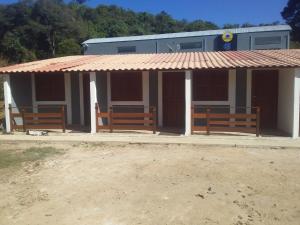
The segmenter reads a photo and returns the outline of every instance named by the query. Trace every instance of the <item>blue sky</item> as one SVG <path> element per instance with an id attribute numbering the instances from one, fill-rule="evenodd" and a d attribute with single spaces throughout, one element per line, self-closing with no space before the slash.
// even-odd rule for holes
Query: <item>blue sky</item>
<path id="1" fill-rule="evenodd" d="M 152 13 L 157 13 L 163 10 L 167 12 L 177 19 L 186 19 L 190 21 L 192 20 L 201 19 L 214 22 L 221 26 L 226 23 L 237 23 L 241 24 L 247 22 L 255 24 L 264 23 L 270 23 L 276 21 L 283 22 L 280 13 L 285 5 L 286 5 L 288 0 L 253 0 L 249 1 L 243 0 L 88 0 L 87 5 L 94 6 L 98 4 L 113 4 L 134 10 L 135 11 L 146 11 Z M 18 0 L 0 0 L 0 3 L 8 3 L 15 2 Z"/>

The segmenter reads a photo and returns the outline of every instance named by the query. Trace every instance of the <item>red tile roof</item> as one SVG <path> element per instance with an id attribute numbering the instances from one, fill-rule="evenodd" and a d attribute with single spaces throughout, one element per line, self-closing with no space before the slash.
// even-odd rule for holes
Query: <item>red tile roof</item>
<path id="1" fill-rule="evenodd" d="M 148 54 L 109 55 L 91 55 L 71 56 L 49 59 L 14 65 L 0 68 L 0 74 L 46 72 L 71 72 L 75 71 L 79 72 L 92 71 L 104 71 L 127 70 L 184 70 L 191 69 L 240 68 L 275 68 L 300 67 L 300 50 L 292 49 L 290 50 L 266 50 L 244 51 L 209 52 L 188 52 L 170 53 Z"/>

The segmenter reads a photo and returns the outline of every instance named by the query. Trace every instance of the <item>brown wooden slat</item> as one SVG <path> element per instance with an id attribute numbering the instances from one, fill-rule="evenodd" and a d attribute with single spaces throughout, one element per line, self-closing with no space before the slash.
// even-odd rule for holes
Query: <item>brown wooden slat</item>
<path id="1" fill-rule="evenodd" d="M 222 114 L 210 113 L 209 115 L 210 119 L 218 118 L 222 119 L 227 118 L 245 119 L 256 119 L 256 114 Z"/>
<path id="2" fill-rule="evenodd" d="M 151 130 L 151 131 L 153 130 L 153 126 L 140 126 L 136 125 L 138 126 L 131 125 L 133 126 L 129 125 L 112 125 L 113 130 L 114 129 L 121 130 Z"/>
<path id="3" fill-rule="evenodd" d="M 63 129 L 63 125 L 26 125 L 26 129 Z"/>
<path id="4" fill-rule="evenodd" d="M 34 119 L 30 120 L 26 119 L 26 124 L 48 124 L 46 123 L 53 124 L 59 124 L 61 125 L 62 121 L 63 123 L 62 119 L 40 119 L 36 120 Z"/>
<path id="5" fill-rule="evenodd" d="M 192 118 L 207 118 L 207 114 L 205 113 L 194 113 L 193 115 L 192 113 Z"/>
<path id="6" fill-rule="evenodd" d="M 22 117 L 22 114 L 20 113 L 12 113 L 11 116 L 14 117 Z"/>
<path id="7" fill-rule="evenodd" d="M 256 133 L 256 128 L 246 127 L 217 127 L 211 126 L 210 129 L 210 131 L 228 132 L 237 132 L 252 133 Z"/>
<path id="8" fill-rule="evenodd" d="M 192 126 L 192 131 L 207 131 L 207 127 L 205 126 Z"/>
<path id="9" fill-rule="evenodd" d="M 153 114 L 151 113 L 111 113 L 112 118 L 132 118 L 145 117 L 150 118 L 148 117 L 153 117 Z"/>
<path id="10" fill-rule="evenodd" d="M 233 125 L 238 126 L 255 126 L 256 124 L 256 122 L 244 121 L 222 121 L 210 120 L 209 123 L 211 125 L 224 125 L 231 126 L 229 125 L 235 126 Z"/>
<path id="11" fill-rule="evenodd" d="M 101 112 L 100 114 L 98 111 L 97 115 L 98 117 L 107 118 L 109 117 L 109 113 Z"/>
<path id="12" fill-rule="evenodd" d="M 127 120 L 117 119 L 113 119 L 112 122 L 114 124 L 146 124 L 153 123 L 153 120 Z"/>
<path id="13" fill-rule="evenodd" d="M 109 126 L 107 125 L 98 125 L 97 128 L 100 129 L 109 129 Z"/>
<path id="14" fill-rule="evenodd" d="M 62 114 L 60 113 L 25 113 L 24 116 L 26 118 L 61 118 L 62 116 Z"/>
<path id="15" fill-rule="evenodd" d="M 12 129 L 23 129 L 23 125 L 12 125 Z"/>

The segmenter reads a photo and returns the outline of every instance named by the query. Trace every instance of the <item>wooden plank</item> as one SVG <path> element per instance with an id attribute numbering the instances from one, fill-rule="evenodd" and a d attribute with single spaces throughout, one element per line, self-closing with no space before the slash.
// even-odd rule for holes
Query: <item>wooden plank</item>
<path id="1" fill-rule="evenodd" d="M 63 126 L 61 125 L 26 125 L 26 128 L 29 129 L 63 129 Z"/>
<path id="2" fill-rule="evenodd" d="M 23 125 L 12 125 L 12 129 L 23 129 Z"/>
<path id="3" fill-rule="evenodd" d="M 11 113 L 11 116 L 14 117 L 22 117 L 22 114 L 20 113 Z"/>
<path id="4" fill-rule="evenodd" d="M 256 126 L 256 122 L 244 121 L 222 121 L 210 120 L 209 123 L 211 125 L 219 125 L 234 126 Z"/>
<path id="5" fill-rule="evenodd" d="M 195 131 L 207 131 L 207 127 L 205 126 L 192 126 L 192 130 Z"/>
<path id="6" fill-rule="evenodd" d="M 152 119 L 153 115 L 152 113 L 111 113 L 111 117 L 114 118 L 133 118 L 146 117 L 150 118 L 151 117 Z"/>
<path id="7" fill-rule="evenodd" d="M 105 129 L 109 130 L 111 128 L 107 125 L 98 125 L 97 128 L 100 129 Z"/>
<path id="8" fill-rule="evenodd" d="M 130 125 L 112 125 L 113 130 L 114 129 L 125 130 L 148 130 L 152 131 L 153 130 L 153 126 L 141 126 L 135 125 L 137 126 L 133 125 L 132 126 Z"/>
<path id="9" fill-rule="evenodd" d="M 154 120 L 127 120 L 117 119 L 113 119 L 112 122 L 114 124 L 144 124 L 148 123 L 147 124 L 151 123 L 152 125 L 153 121 Z"/>
<path id="10" fill-rule="evenodd" d="M 97 116 L 97 117 L 108 118 L 109 117 L 109 113 L 101 112 L 100 114 L 98 111 Z"/>
<path id="11" fill-rule="evenodd" d="M 60 118 L 62 117 L 62 113 L 25 113 L 24 116 L 26 118 L 34 118 L 32 117 L 37 118 Z"/>
<path id="12" fill-rule="evenodd" d="M 228 118 L 245 119 L 256 119 L 256 114 L 224 114 L 210 113 L 209 116 L 211 119 L 216 119 L 214 118 L 219 119 L 219 118 L 222 119 Z"/>
<path id="13" fill-rule="evenodd" d="M 252 133 L 256 133 L 256 128 L 246 127 L 217 127 L 211 126 L 210 129 L 210 131 L 221 132 L 237 132 Z"/>
<path id="14" fill-rule="evenodd" d="M 192 118 L 207 118 L 207 114 L 205 113 L 194 113 L 193 115 L 192 113 Z"/>
<path id="15" fill-rule="evenodd" d="M 40 119 L 36 120 L 34 119 L 30 120 L 26 119 L 26 124 L 47 124 L 45 123 L 50 124 L 57 124 L 61 125 L 62 121 L 62 119 Z"/>

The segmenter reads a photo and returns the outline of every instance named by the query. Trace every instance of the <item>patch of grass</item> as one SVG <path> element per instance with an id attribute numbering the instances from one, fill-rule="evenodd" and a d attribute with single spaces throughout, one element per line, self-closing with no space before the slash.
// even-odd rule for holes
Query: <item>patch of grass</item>
<path id="1" fill-rule="evenodd" d="M 45 158 L 59 154 L 63 154 L 62 150 L 51 147 L 44 147 L 40 148 L 36 147 L 31 147 L 33 148 L 29 148 L 22 151 L 6 150 L 1 150 L 0 153 L 0 169 L 12 167 L 18 167 L 22 165 L 22 163 L 35 161 L 45 159 Z"/>

